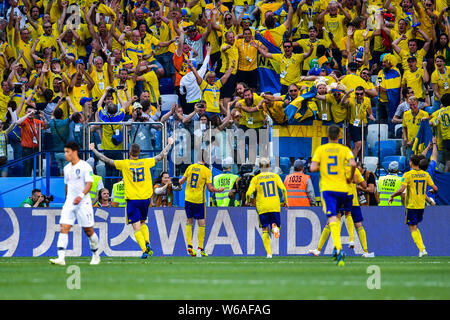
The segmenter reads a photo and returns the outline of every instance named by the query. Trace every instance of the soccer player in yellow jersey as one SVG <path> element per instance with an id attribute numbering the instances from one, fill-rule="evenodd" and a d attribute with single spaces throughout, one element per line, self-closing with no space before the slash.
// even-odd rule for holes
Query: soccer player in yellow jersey
<path id="1" fill-rule="evenodd" d="M 167 146 L 163 149 L 161 153 L 155 157 L 151 158 L 139 158 L 140 152 L 140 148 L 138 144 L 133 143 L 130 148 L 130 159 L 120 160 L 112 160 L 97 151 L 94 143 L 90 143 L 90 149 L 94 152 L 95 156 L 106 164 L 114 167 L 122 172 L 124 184 L 126 204 L 126 214 L 127 224 L 132 224 L 135 237 L 143 253 L 141 258 L 145 259 L 153 254 L 149 238 L 149 230 L 145 222 L 146 221 L 151 198 L 153 194 L 153 184 L 150 170 L 158 162 L 166 157 L 173 143 L 173 139 L 169 137 Z"/>
<path id="2" fill-rule="evenodd" d="M 252 194 L 256 192 L 256 208 L 259 215 L 260 226 L 263 228 L 263 241 L 267 254 L 267 258 L 272 258 L 269 233 L 269 229 L 270 227 L 276 239 L 280 237 L 279 228 L 281 227 L 280 220 L 280 199 L 278 189 L 281 189 L 284 201 L 284 206 L 287 207 L 287 190 L 278 174 L 269 172 L 270 166 L 270 160 L 266 158 L 261 158 L 259 165 L 262 172 L 251 179 L 250 185 L 246 194 L 246 200 L 249 204 Z"/>
<path id="3" fill-rule="evenodd" d="M 320 182 L 321 198 L 324 212 L 328 218 L 327 220 L 335 247 L 338 266 L 343 266 L 345 257 L 340 239 L 340 227 L 337 216 L 337 209 L 348 201 L 348 186 L 353 180 L 356 164 L 353 154 L 349 148 L 339 143 L 340 128 L 336 125 L 331 125 L 328 130 L 328 135 L 329 143 L 320 146 L 315 150 L 310 168 L 311 172 L 320 171 Z M 349 163 L 351 167 L 349 176 L 346 175 L 346 167 Z"/>
<path id="4" fill-rule="evenodd" d="M 409 227 L 412 237 L 419 250 L 419 257 L 426 256 L 427 254 L 418 225 L 422 220 L 425 206 L 427 185 L 431 187 L 430 193 L 436 193 L 438 189 L 432 180 L 430 176 L 426 171 L 420 170 L 419 166 L 421 158 L 419 155 L 412 155 L 410 158 L 410 164 L 411 170 L 407 172 L 403 175 L 403 179 L 401 187 L 389 197 L 388 203 L 391 204 L 396 196 L 401 195 L 406 190 L 406 223 Z"/>
<path id="5" fill-rule="evenodd" d="M 339 225 L 342 214 L 344 214 L 347 222 L 347 228 L 349 235 L 349 247 L 354 249 L 354 228 L 356 227 L 363 250 L 362 258 L 371 258 L 375 257 L 373 252 L 369 253 L 368 250 L 366 233 L 362 224 L 363 218 L 358 196 L 358 188 L 363 191 L 367 188 L 367 185 L 359 170 L 355 168 L 354 178 L 351 184 L 349 184 L 349 201 L 340 209 L 341 213 L 338 213 L 338 219 Z M 315 256 L 319 256 L 324 244 L 328 238 L 330 233 L 329 225 L 327 225 L 322 232 L 317 249 L 308 251 Z"/>
<path id="6" fill-rule="evenodd" d="M 185 208 L 187 219 L 186 231 L 188 249 L 186 250 L 191 256 L 206 257 L 208 256 L 204 249 L 205 230 L 206 218 L 206 204 L 205 187 L 210 192 L 221 192 L 225 189 L 223 187 L 215 188 L 212 183 L 212 173 L 210 169 L 206 167 L 204 161 L 199 161 L 201 162 L 189 165 L 180 181 L 181 186 L 187 181 L 185 192 Z M 196 253 L 194 250 L 192 244 L 192 234 L 194 219 L 198 221 L 199 226 L 198 237 L 198 248 Z"/>

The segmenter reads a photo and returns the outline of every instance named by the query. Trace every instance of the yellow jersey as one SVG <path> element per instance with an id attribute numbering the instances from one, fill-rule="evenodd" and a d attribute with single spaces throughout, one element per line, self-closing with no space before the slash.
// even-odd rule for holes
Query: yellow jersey
<path id="1" fill-rule="evenodd" d="M 412 169 L 404 174 L 402 181 L 402 185 L 406 186 L 406 209 L 424 209 L 426 200 L 426 192 L 427 186 L 433 186 L 434 184 L 429 174 L 425 171 Z"/>
<path id="2" fill-rule="evenodd" d="M 280 81 L 282 85 L 288 86 L 293 83 L 299 83 L 301 74 L 300 72 L 302 64 L 304 60 L 303 54 L 293 54 L 288 59 L 284 54 L 280 53 L 281 54 L 272 54 L 272 59 L 280 64 Z"/>
<path id="3" fill-rule="evenodd" d="M 312 160 L 314 162 L 318 162 L 320 169 L 320 182 L 319 184 L 321 192 L 326 191 L 344 192 L 348 193 L 348 188 L 347 179 L 345 171 L 345 167 L 350 160 L 354 158 L 354 157 L 350 149 L 346 146 L 336 143 L 328 143 L 318 147 L 315 151 Z"/>
<path id="4" fill-rule="evenodd" d="M 423 68 L 418 67 L 416 71 L 413 72 L 408 69 L 405 70 L 403 75 L 402 82 L 402 86 L 406 86 L 412 88 L 414 92 L 414 96 L 418 98 L 425 98 L 423 89 L 424 70 Z"/>
<path id="5" fill-rule="evenodd" d="M 150 199 L 153 194 L 153 184 L 150 169 L 155 166 L 155 158 L 144 158 L 135 160 L 131 159 L 119 160 L 114 160 L 115 167 L 122 172 L 125 191 L 125 199 L 130 200 L 143 200 Z"/>
<path id="6" fill-rule="evenodd" d="M 212 85 L 210 85 L 207 81 L 203 80 L 200 84 L 200 88 L 202 93 L 202 99 L 205 100 L 206 104 L 206 112 L 209 112 L 220 113 L 220 104 L 219 106 L 220 98 L 220 88 L 222 87 L 222 83 L 220 79 L 219 79 Z"/>
<path id="7" fill-rule="evenodd" d="M 269 172 L 262 172 L 251 179 L 250 185 L 246 194 L 247 202 L 252 194 L 256 192 L 256 206 L 258 214 L 261 214 L 269 212 L 280 212 L 280 202 L 279 189 L 282 191 L 283 197 L 286 202 L 287 200 L 287 192 L 286 188 L 279 175 L 275 173 Z"/>
<path id="8" fill-rule="evenodd" d="M 420 67 L 423 65 L 423 61 L 427 53 L 423 48 L 413 53 L 415 54 L 411 54 L 409 50 L 406 50 L 402 49 L 399 53 L 400 58 L 401 56 L 401 61 L 403 70 L 409 70 L 408 64 L 407 60 L 411 57 L 416 57 L 417 61 L 417 66 Z"/>
<path id="9" fill-rule="evenodd" d="M 205 190 L 207 184 L 212 183 L 212 173 L 210 169 L 205 166 L 201 164 L 195 163 L 197 164 L 191 164 L 185 171 L 184 175 L 187 179 L 187 183 L 185 191 L 185 201 L 188 201 L 192 203 L 206 203 Z"/>
<path id="10" fill-rule="evenodd" d="M 363 178 L 361 173 L 358 168 L 355 168 L 354 176 L 354 180 L 349 185 L 348 183 L 349 189 L 348 195 L 353 195 L 352 206 L 359 206 L 358 194 L 357 189 L 357 184 L 359 184 L 365 181 L 365 179 Z M 351 176 L 350 175 L 350 166 L 346 166 L 347 177 Z M 355 180 L 356 178 L 356 182 L 355 184 Z"/>
<path id="11" fill-rule="evenodd" d="M 226 73 L 228 69 L 232 67 L 233 59 L 235 62 L 235 66 L 232 72 L 233 76 L 237 73 L 239 60 L 239 52 L 235 41 L 233 45 L 223 53 L 222 48 L 228 46 L 228 44 L 227 43 L 223 43 L 221 47 L 221 56 L 222 64 L 220 71 L 222 74 Z"/>
<path id="12" fill-rule="evenodd" d="M 371 106 L 371 101 L 369 97 L 364 96 L 362 103 L 358 103 L 354 94 L 355 93 L 352 93 L 349 98 L 348 102 L 349 110 L 348 109 L 349 115 L 349 123 L 355 126 L 361 126 L 362 123 L 366 124 L 367 122 L 367 110 L 372 107 Z"/>
<path id="13" fill-rule="evenodd" d="M 432 73 L 431 78 L 431 83 L 433 84 L 437 84 L 438 88 L 438 92 L 441 97 L 446 93 L 450 93 L 450 67 L 446 66 L 444 71 L 445 71 L 442 75 L 436 67 L 435 71 Z M 436 101 L 436 96 L 435 99 Z"/>
<path id="14" fill-rule="evenodd" d="M 409 110 L 404 113 L 402 122 L 402 126 L 407 129 L 407 137 L 408 141 L 410 141 L 416 137 L 420 127 L 421 120 L 424 118 L 428 118 L 429 116 L 427 112 L 423 110 L 419 110 L 417 115 L 413 116 L 412 110 Z"/>

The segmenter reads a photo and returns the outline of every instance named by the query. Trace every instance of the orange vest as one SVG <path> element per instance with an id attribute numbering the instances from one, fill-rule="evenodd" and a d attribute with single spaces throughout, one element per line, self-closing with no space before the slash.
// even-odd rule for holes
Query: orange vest
<path id="1" fill-rule="evenodd" d="M 310 203 L 309 199 L 307 195 L 307 183 L 310 178 L 310 176 L 299 172 L 295 172 L 285 177 L 284 184 L 287 190 L 288 199 L 288 203 L 289 207 L 309 207 Z"/>

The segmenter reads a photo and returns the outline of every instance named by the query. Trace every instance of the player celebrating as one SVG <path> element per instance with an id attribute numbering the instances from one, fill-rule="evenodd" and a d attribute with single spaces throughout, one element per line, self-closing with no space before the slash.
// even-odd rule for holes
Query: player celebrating
<path id="1" fill-rule="evenodd" d="M 149 233 L 149 229 L 145 222 L 148 214 L 148 209 L 153 192 L 153 186 L 151 174 L 151 169 L 158 162 L 166 157 L 173 143 L 173 138 L 168 138 L 168 145 L 164 148 L 160 154 L 152 158 L 139 158 L 140 152 L 140 148 L 138 144 L 134 143 L 131 145 L 129 153 L 131 159 L 119 160 L 112 160 L 97 151 L 94 143 L 90 143 L 90 149 L 94 152 L 95 156 L 106 164 L 114 167 L 122 172 L 124 184 L 126 204 L 126 220 L 128 224 L 132 224 L 136 240 L 140 247 L 143 253 L 141 258 L 145 259 L 153 254 L 150 244 Z"/>
<path id="2" fill-rule="evenodd" d="M 392 203 L 395 197 L 401 195 L 406 188 L 406 224 L 408 224 L 411 235 L 415 243 L 419 250 L 419 257 L 426 256 L 427 252 L 424 245 L 418 225 L 422 220 L 425 206 L 427 185 L 431 187 L 430 193 L 436 193 L 438 189 L 436 185 L 433 182 L 430 176 L 426 171 L 420 170 L 419 166 L 421 158 L 419 155 L 412 155 L 410 158 L 410 164 L 411 170 L 407 172 L 403 175 L 403 179 L 401 187 L 389 197 L 388 204 Z"/>
<path id="3" fill-rule="evenodd" d="M 279 238 L 280 218 L 280 199 L 278 189 L 281 189 L 284 201 L 284 206 L 287 207 L 287 190 L 278 174 L 269 172 L 270 166 L 270 160 L 266 158 L 261 158 L 259 164 L 261 173 L 253 177 L 245 197 L 248 204 L 251 197 L 256 191 L 256 208 L 259 215 L 260 225 L 263 229 L 263 243 L 267 253 L 267 258 L 272 258 L 269 233 L 269 228 L 270 226 L 275 237 L 275 238 Z"/>
<path id="4" fill-rule="evenodd" d="M 225 189 L 223 187 L 215 188 L 212 183 L 212 173 L 210 169 L 206 167 L 204 161 L 201 160 L 197 163 L 189 165 L 180 181 L 181 186 L 187 181 L 185 192 L 185 209 L 187 218 L 186 231 L 186 238 L 188 247 L 187 252 L 193 257 L 207 257 L 208 255 L 204 249 L 206 214 L 206 207 L 205 186 L 209 192 L 221 192 Z M 192 244 L 192 233 L 195 218 L 198 222 L 199 227 L 198 236 L 198 248 L 196 253 L 194 250 Z"/>
<path id="5" fill-rule="evenodd" d="M 66 200 L 61 212 L 60 225 L 60 233 L 57 240 L 58 258 L 49 260 L 51 264 L 61 265 L 65 265 L 65 252 L 68 242 L 68 234 L 76 219 L 83 229 L 89 240 L 92 253 L 91 265 L 96 265 L 100 263 L 100 258 L 98 252 L 98 247 L 99 239 L 93 228 L 94 224 L 94 218 L 91 198 L 89 193 L 91 189 L 93 181 L 93 176 L 92 167 L 86 162 L 80 159 L 78 154 L 79 148 L 78 144 L 74 142 L 68 142 L 64 147 L 65 159 L 69 162 L 64 168 L 64 180 L 66 192 Z"/>
<path id="6" fill-rule="evenodd" d="M 348 186 L 353 180 L 356 164 L 353 154 L 349 148 L 339 143 L 340 128 L 336 125 L 331 125 L 328 130 L 328 136 L 329 142 L 320 146 L 315 150 L 310 168 L 311 172 L 320 171 L 320 187 L 323 210 L 327 217 L 327 221 L 336 250 L 337 263 L 339 267 L 344 265 L 345 254 L 342 249 L 342 245 L 340 239 L 340 226 L 337 217 L 337 209 L 343 205 L 348 201 Z M 346 177 L 346 165 L 350 164 L 350 176 Z"/>

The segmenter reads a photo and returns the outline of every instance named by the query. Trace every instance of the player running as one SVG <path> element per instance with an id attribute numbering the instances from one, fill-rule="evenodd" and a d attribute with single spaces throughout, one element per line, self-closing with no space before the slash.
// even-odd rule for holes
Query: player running
<path id="1" fill-rule="evenodd" d="M 427 185 L 431 187 L 430 193 L 436 193 L 438 189 L 432 180 L 430 176 L 426 171 L 420 170 L 419 166 L 421 158 L 419 155 L 412 155 L 410 158 L 410 164 L 411 170 L 407 172 L 403 175 L 403 179 L 401 187 L 389 197 L 388 204 L 393 202 L 395 197 L 401 195 L 406 188 L 406 223 L 409 227 L 412 237 L 419 250 L 419 257 L 427 256 L 427 254 L 418 225 L 422 220 L 425 206 Z"/>
<path id="2" fill-rule="evenodd" d="M 210 169 L 206 167 L 204 161 L 200 161 L 197 163 L 189 165 L 180 181 L 179 181 L 182 186 L 187 180 L 187 184 L 185 190 L 185 210 L 187 218 L 186 230 L 187 246 L 188 244 L 187 253 L 193 257 L 207 257 L 208 255 L 204 249 L 206 214 L 206 207 L 205 186 L 209 192 L 221 192 L 225 189 L 223 187 L 215 188 L 212 183 L 212 173 Z M 199 228 L 198 235 L 198 247 L 197 252 L 193 249 L 192 242 L 192 234 L 194 219 L 198 221 Z"/>
<path id="3" fill-rule="evenodd" d="M 336 250 L 335 254 L 337 258 L 337 262 L 338 266 L 343 266 L 345 257 L 340 239 L 340 226 L 337 216 L 337 211 L 341 206 L 345 205 L 349 198 L 348 193 L 349 188 L 348 186 L 353 180 L 356 164 L 353 154 L 349 148 L 339 143 L 340 128 L 336 125 L 331 125 L 328 130 L 328 136 L 329 142 L 320 146 L 315 150 L 310 168 L 311 172 L 320 171 L 320 180 L 321 200 L 324 212 L 327 216 L 327 222 Z M 350 164 L 350 173 L 348 177 L 346 174 L 346 166 Z"/>
<path id="4" fill-rule="evenodd" d="M 256 191 L 256 208 L 259 215 L 260 226 L 263 230 L 263 243 L 267 253 L 267 258 L 272 258 L 271 248 L 270 243 L 269 228 L 271 228 L 275 238 L 279 238 L 280 234 L 279 230 L 281 226 L 280 223 L 280 199 L 278 189 L 281 189 L 284 201 L 284 205 L 287 209 L 287 190 L 279 175 L 275 173 L 269 172 L 270 166 L 270 160 L 266 158 L 261 158 L 259 164 L 261 173 L 253 177 L 245 197 L 248 204 L 251 197 Z"/>
<path id="5" fill-rule="evenodd" d="M 136 240 L 143 253 L 141 258 L 145 259 L 152 255 L 153 253 L 150 243 L 148 227 L 145 222 L 148 214 L 148 210 L 153 192 L 153 186 L 151 174 L 151 169 L 158 162 L 166 157 L 174 141 L 173 138 L 168 138 L 168 145 L 164 148 L 160 154 L 152 158 L 139 158 L 140 152 L 139 144 L 133 143 L 130 147 L 129 153 L 130 159 L 120 160 L 113 160 L 105 156 L 95 149 L 95 144 L 91 142 L 90 148 L 98 159 L 122 172 L 124 184 L 126 204 L 126 218 L 127 224 L 132 224 Z"/>
<path id="6" fill-rule="evenodd" d="M 94 224 L 94 220 L 93 209 L 90 194 L 89 194 L 94 180 L 92 168 L 86 161 L 80 159 L 78 154 L 79 148 L 78 144 L 74 142 L 68 142 L 64 147 L 65 160 L 69 162 L 64 168 L 64 179 L 66 195 L 66 200 L 61 212 L 60 225 L 60 231 L 57 242 L 58 258 L 49 260 L 51 264 L 60 265 L 65 265 L 65 253 L 68 243 L 68 234 L 76 219 L 89 239 L 92 254 L 91 265 L 96 265 L 100 263 L 100 258 L 98 250 L 99 239 L 93 228 Z"/>

